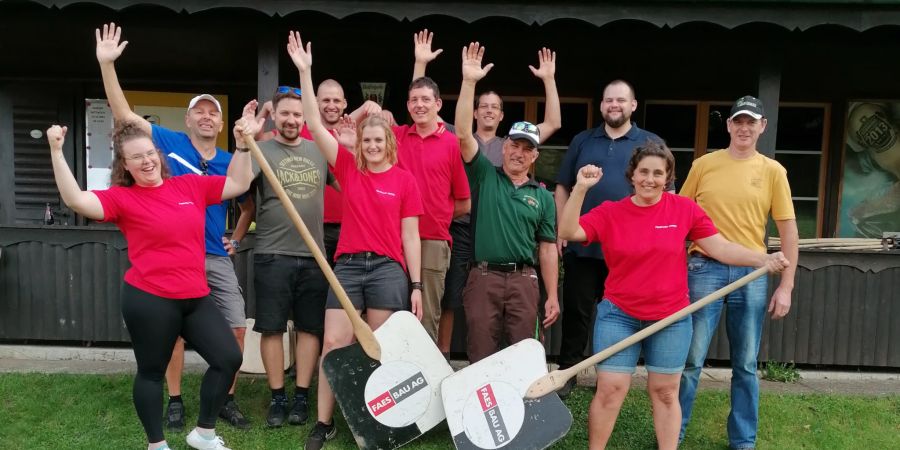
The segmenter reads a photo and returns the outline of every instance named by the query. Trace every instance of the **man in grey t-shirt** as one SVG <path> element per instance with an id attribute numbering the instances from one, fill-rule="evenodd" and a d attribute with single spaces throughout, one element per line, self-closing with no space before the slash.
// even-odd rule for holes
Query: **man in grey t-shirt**
<path id="1" fill-rule="evenodd" d="M 328 285 L 310 250 L 296 231 L 283 206 L 266 178 L 260 175 L 260 168 L 255 163 L 253 167 L 257 188 L 256 242 L 254 258 L 254 283 L 257 301 L 254 331 L 261 334 L 260 350 L 272 396 L 266 425 L 279 428 L 285 421 L 299 426 L 308 420 L 308 389 L 317 364 L 324 321 L 324 309 Z M 300 89 L 280 86 L 272 100 L 274 109 L 273 120 L 278 131 L 273 140 L 260 143 L 259 148 L 308 228 L 319 249 L 323 252 L 323 198 L 328 172 L 326 162 L 313 142 L 300 136 L 303 124 Z M 296 381 L 293 407 L 289 411 L 284 382 L 283 343 L 282 338 L 291 310 L 296 332 Z"/>

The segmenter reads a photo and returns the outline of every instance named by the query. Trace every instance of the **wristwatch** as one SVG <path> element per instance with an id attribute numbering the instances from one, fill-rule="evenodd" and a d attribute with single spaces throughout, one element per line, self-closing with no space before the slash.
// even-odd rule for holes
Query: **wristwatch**
<path id="1" fill-rule="evenodd" d="M 240 242 L 237 240 L 232 240 L 234 239 L 230 240 L 230 243 L 234 250 L 238 250 L 240 247 Z"/>

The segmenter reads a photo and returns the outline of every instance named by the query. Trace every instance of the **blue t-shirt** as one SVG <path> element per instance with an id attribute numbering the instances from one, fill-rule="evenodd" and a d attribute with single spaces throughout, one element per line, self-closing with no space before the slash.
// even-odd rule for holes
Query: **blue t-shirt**
<path id="1" fill-rule="evenodd" d="M 564 157 L 556 182 L 571 189 L 577 180 L 577 171 L 591 163 L 603 169 L 603 178 L 587 192 L 581 211 L 581 216 L 605 201 L 616 201 L 633 194 L 633 187 L 630 181 L 625 179 L 625 170 L 635 148 L 651 140 L 663 142 L 661 138 L 632 124 L 631 129 L 624 135 L 616 139 L 611 139 L 606 133 L 603 125 L 579 133 L 572 141 Z M 574 253 L 578 257 L 604 258 L 599 243 L 587 245 L 568 245 L 565 251 Z"/>
<path id="2" fill-rule="evenodd" d="M 152 125 L 152 137 L 154 142 L 166 155 L 169 168 L 172 176 L 203 173 L 200 153 L 195 148 L 186 133 L 173 131 L 156 125 Z M 211 205 L 206 208 L 205 221 L 205 235 L 206 253 L 215 255 L 228 256 L 221 239 L 224 234 L 228 202 L 227 200 L 217 204 Z M 208 175 L 226 175 L 232 156 L 229 152 L 216 148 L 215 158 L 207 161 L 206 171 Z"/>

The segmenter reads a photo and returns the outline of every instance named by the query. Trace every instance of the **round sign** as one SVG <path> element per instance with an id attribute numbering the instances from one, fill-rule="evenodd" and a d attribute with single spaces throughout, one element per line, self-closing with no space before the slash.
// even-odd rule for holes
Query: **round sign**
<path id="1" fill-rule="evenodd" d="M 466 435 L 471 442 L 480 448 L 489 449 L 495 449 L 503 447 L 511 442 L 521 429 L 524 419 L 524 405 L 521 393 L 510 384 L 503 382 L 492 381 L 492 382 L 477 388 L 470 394 L 463 408 L 462 422 Z"/>
<path id="2" fill-rule="evenodd" d="M 420 367 L 410 362 L 404 361 L 392 361 L 384 364 L 377 368 L 370 376 L 366 383 L 364 396 L 368 412 L 379 422 L 390 427 L 402 427 L 415 423 L 427 410 L 432 398 L 432 388 Z"/>
<path id="3" fill-rule="evenodd" d="M 41 130 L 37 129 L 32 129 L 30 132 L 30 136 L 35 139 L 39 139 L 43 136 L 43 132 Z"/>

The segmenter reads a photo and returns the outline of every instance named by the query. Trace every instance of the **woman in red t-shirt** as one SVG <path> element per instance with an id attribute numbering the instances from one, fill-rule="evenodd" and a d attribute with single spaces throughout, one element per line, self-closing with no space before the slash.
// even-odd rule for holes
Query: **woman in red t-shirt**
<path id="1" fill-rule="evenodd" d="M 252 178 L 250 160 L 245 148 L 234 156 L 226 177 L 188 175 L 170 178 L 165 161 L 149 134 L 135 123 L 118 123 L 113 135 L 114 153 L 111 168 L 111 187 L 106 190 L 82 191 L 66 162 L 62 149 L 67 128 L 54 125 L 47 132 L 56 183 L 64 203 L 77 213 L 89 219 L 116 223 L 126 238 L 131 266 L 125 274 L 121 301 L 123 318 L 132 341 L 137 367 L 133 391 L 135 408 L 147 435 L 150 449 L 167 449 L 162 422 L 162 382 L 176 339 L 182 335 L 210 365 L 201 385 L 201 403 L 197 425 L 188 437 L 188 443 L 195 448 L 225 449 L 221 438 L 215 435 L 215 422 L 242 358 L 230 327 L 208 295 L 205 268 L 204 224 L 206 207 L 237 196 L 246 191 Z M 241 142 L 240 127 L 235 128 L 236 139 Z M 257 131 L 248 125 L 248 134 Z"/>
<path id="2" fill-rule="evenodd" d="M 598 304 L 594 332 L 594 351 L 600 351 L 689 305 L 685 240 L 691 240 L 712 257 L 727 264 L 749 266 L 766 266 L 773 272 L 781 271 L 788 263 L 781 252 L 770 255 L 755 252 L 725 240 L 702 209 L 690 199 L 665 192 L 664 188 L 674 180 L 674 157 L 664 144 L 649 142 L 636 149 L 627 167 L 625 176 L 633 185 L 635 194 L 616 202 L 605 202 L 579 218 L 585 194 L 603 176 L 601 168 L 588 164 L 579 170 L 576 183 L 563 210 L 559 227 L 559 236 L 571 242 L 601 243 L 605 261 L 609 270 L 602 301 Z M 660 449 L 677 449 L 681 418 L 678 394 L 680 379 L 691 341 L 691 317 L 687 316 L 598 364 L 596 394 L 590 406 L 589 437 L 591 448 L 604 448 L 612 431 L 638 360 L 642 353 L 648 373 L 648 390 L 651 401 L 657 441 Z"/>
<path id="3" fill-rule="evenodd" d="M 311 74 L 312 57 L 309 44 L 304 50 L 298 33 L 290 32 L 288 52 L 298 69 L 303 93 L 303 111 L 307 125 L 320 152 L 324 155 L 340 185 L 343 196 L 343 221 L 336 252 L 335 274 L 357 311 L 365 310 L 367 323 L 375 330 L 396 310 L 410 310 L 421 320 L 422 314 L 420 247 L 418 216 L 424 212 L 417 184 L 413 175 L 397 166 L 397 144 L 389 122 L 380 116 L 371 116 L 361 121 L 355 130 L 346 124 L 339 130 L 342 137 L 349 133 L 355 142 L 355 152 L 347 151 L 323 125 L 314 92 Z M 326 305 L 322 359 L 331 350 L 349 345 L 353 342 L 353 327 L 331 290 Z M 334 396 L 320 365 L 317 406 L 318 419 L 307 441 L 307 448 L 319 448 L 337 433 L 333 422 Z"/>

